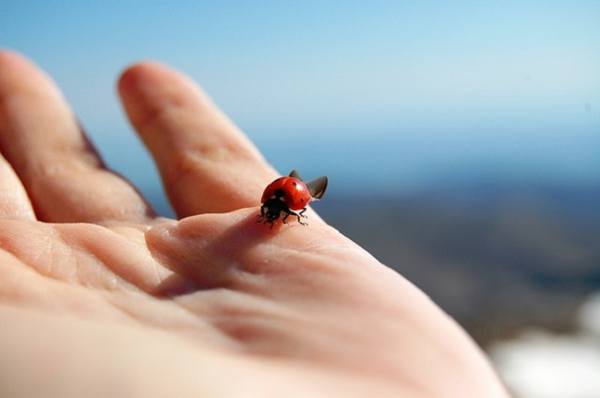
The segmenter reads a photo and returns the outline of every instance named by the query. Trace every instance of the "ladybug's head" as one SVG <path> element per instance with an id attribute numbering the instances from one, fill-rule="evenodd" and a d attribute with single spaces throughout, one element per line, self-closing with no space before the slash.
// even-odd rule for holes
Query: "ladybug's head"
<path id="1" fill-rule="evenodd" d="M 284 192 L 280 190 L 275 190 L 272 198 L 264 202 L 261 211 L 266 220 L 271 223 L 278 219 L 281 215 L 288 207 L 283 200 Z"/>
<path id="2" fill-rule="evenodd" d="M 273 222 L 278 219 L 281 215 L 281 209 L 270 207 L 267 206 L 266 210 L 265 217 L 269 222 Z"/>

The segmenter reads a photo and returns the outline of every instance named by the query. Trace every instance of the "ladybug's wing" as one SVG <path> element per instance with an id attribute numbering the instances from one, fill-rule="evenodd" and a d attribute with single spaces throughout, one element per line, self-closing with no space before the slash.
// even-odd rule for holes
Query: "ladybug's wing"
<path id="1" fill-rule="evenodd" d="M 297 178 L 298 179 L 302 181 L 302 179 L 299 174 L 297 170 L 293 169 L 295 170 L 293 170 L 289 173 L 289 177 Z"/>
<path id="2" fill-rule="evenodd" d="M 325 175 L 316 179 L 310 181 L 306 183 L 306 184 L 313 199 L 321 199 L 326 191 L 328 183 L 328 179 Z"/>

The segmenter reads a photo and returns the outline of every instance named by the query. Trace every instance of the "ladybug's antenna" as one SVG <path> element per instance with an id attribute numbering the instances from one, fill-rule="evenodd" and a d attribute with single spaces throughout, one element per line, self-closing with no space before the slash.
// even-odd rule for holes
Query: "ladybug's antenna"
<path id="1" fill-rule="evenodd" d="M 316 179 L 310 181 L 306 183 L 306 184 L 313 199 L 321 199 L 326 191 L 328 183 L 328 179 L 325 175 Z"/>
<path id="2" fill-rule="evenodd" d="M 298 171 L 294 169 L 290 172 L 289 177 L 293 177 L 298 179 L 302 181 L 302 179 L 299 174 Z"/>

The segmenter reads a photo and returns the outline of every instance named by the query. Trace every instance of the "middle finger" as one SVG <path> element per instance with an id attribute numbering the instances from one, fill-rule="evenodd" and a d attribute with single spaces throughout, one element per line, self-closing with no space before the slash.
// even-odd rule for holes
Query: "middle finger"
<path id="1" fill-rule="evenodd" d="M 25 186 L 38 218 L 43 221 L 60 222 L 145 221 L 153 215 L 152 211 L 138 193 L 128 182 L 106 169 L 80 128 L 75 118 L 57 88 L 42 72 L 21 56 L 8 52 L 0 52 L 0 148 Z"/>

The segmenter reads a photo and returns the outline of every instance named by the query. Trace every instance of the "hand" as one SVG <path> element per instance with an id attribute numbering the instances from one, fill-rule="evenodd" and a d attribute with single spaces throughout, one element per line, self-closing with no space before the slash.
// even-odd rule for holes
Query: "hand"
<path id="1" fill-rule="evenodd" d="M 272 228 L 255 222 L 262 189 L 277 175 L 243 134 L 210 101 L 189 79 L 161 65 L 146 62 L 129 68 L 120 78 L 119 90 L 127 115 L 156 161 L 167 192 L 179 220 L 158 219 L 133 186 L 107 169 L 85 137 L 57 88 L 44 74 L 19 55 L 0 52 L 0 287 L 0 397 L 56 396 L 61 397 L 149 397 L 319 396 L 504 397 L 503 389 L 487 362 L 464 332 L 415 287 L 310 212 L 308 228 L 294 223 Z"/>

